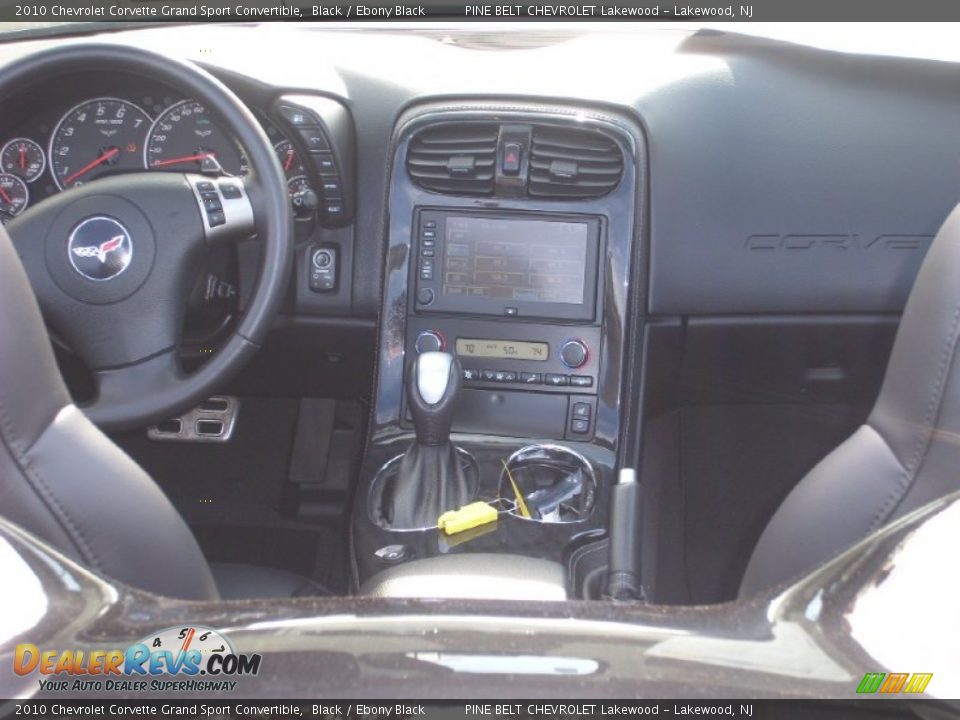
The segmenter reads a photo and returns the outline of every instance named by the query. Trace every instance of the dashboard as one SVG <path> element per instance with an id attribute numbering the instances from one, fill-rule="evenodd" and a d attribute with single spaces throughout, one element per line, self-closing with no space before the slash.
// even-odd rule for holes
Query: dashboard
<path id="1" fill-rule="evenodd" d="M 60 83 L 56 88 L 39 87 L 19 100 L 13 113 L 14 121 L 4 123 L 5 134 L 0 140 L 0 221 L 5 222 L 45 198 L 102 177 L 130 172 L 155 171 L 185 172 L 238 177 L 246 175 L 249 166 L 243 149 L 224 130 L 202 104 L 143 78 L 79 74 L 70 78 L 67 92 Z M 286 176 L 291 199 L 315 192 L 314 182 L 294 141 L 267 118 L 264 110 L 253 110 L 273 144 Z"/>

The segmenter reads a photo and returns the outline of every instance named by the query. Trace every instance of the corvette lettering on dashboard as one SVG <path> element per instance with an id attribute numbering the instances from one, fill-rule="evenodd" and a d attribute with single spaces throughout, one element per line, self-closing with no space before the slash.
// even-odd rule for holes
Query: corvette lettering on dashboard
<path id="1" fill-rule="evenodd" d="M 925 248 L 933 239 L 933 235 L 882 234 L 870 239 L 857 234 L 840 233 L 836 234 L 756 234 L 748 236 L 745 244 L 748 251 L 766 251 L 777 250 L 800 251 L 821 248 L 840 250 L 859 250 L 863 251 L 886 250 L 917 250 Z"/>

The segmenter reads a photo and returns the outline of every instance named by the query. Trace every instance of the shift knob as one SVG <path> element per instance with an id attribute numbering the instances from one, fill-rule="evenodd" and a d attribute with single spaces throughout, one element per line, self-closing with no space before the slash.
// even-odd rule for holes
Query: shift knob
<path id="1" fill-rule="evenodd" d="M 418 443 L 425 445 L 442 445 L 448 443 L 457 394 L 461 386 L 462 372 L 459 361 L 452 354 L 441 352 L 424 352 L 416 357 L 410 367 L 407 385 L 407 397 L 416 432 Z"/>

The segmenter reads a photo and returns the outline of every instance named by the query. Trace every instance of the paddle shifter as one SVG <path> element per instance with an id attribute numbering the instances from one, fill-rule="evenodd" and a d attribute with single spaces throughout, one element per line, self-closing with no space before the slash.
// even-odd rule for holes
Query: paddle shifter
<path id="1" fill-rule="evenodd" d="M 403 457 L 393 489 L 391 523 L 392 528 L 412 528 L 433 527 L 442 513 L 466 505 L 472 500 L 470 488 L 456 449 L 450 443 L 450 433 L 457 395 L 461 384 L 462 370 L 459 362 L 454 356 L 443 352 L 423 352 L 412 363 L 407 380 L 407 400 L 416 430 L 416 438 Z"/>

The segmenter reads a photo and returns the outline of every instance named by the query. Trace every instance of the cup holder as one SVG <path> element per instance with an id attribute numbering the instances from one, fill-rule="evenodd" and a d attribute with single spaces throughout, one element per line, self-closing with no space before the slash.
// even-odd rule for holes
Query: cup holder
<path id="1" fill-rule="evenodd" d="M 371 520 L 381 528 L 403 532 L 421 532 L 435 529 L 436 525 L 428 527 L 398 527 L 393 525 L 391 514 L 393 491 L 394 486 L 404 455 L 399 455 L 386 463 L 378 472 L 373 480 L 368 498 L 368 514 Z M 477 463 L 473 456 L 461 448 L 455 448 L 469 486 L 471 497 L 476 497 L 479 484 L 479 472 Z"/>
<path id="2" fill-rule="evenodd" d="M 549 445 L 531 445 L 518 450 L 506 462 L 500 473 L 499 497 L 509 502 L 512 507 L 508 512 L 518 517 L 541 523 L 570 523 L 583 521 L 589 516 L 595 504 L 597 485 L 594 472 L 589 462 L 582 456 L 565 447 Z M 524 515 L 511 482 L 511 475 L 522 498 L 530 517 Z"/>

